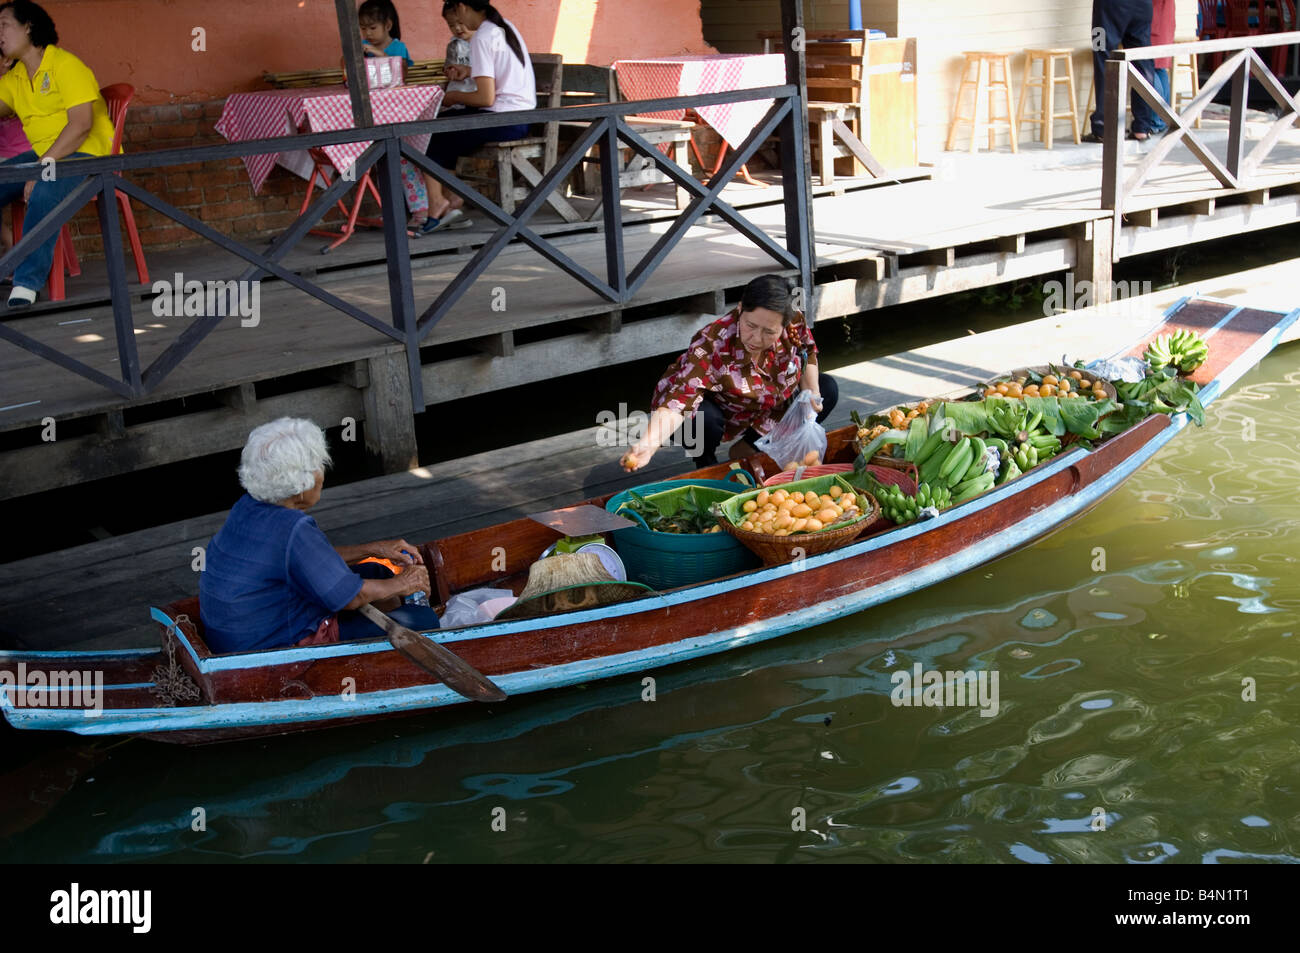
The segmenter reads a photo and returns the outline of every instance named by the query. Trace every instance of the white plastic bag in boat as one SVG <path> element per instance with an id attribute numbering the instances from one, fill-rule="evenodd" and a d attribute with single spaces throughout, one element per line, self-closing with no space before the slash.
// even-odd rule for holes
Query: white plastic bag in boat
<path id="1" fill-rule="evenodd" d="M 812 404 L 812 391 L 803 390 L 770 432 L 759 439 L 755 445 L 756 449 L 772 458 L 778 465 L 783 467 L 790 462 L 802 463 L 805 456 L 809 451 L 816 451 L 819 459 L 824 459 L 828 443 L 826 432 L 816 420 L 817 413 Z"/>
<path id="2" fill-rule="evenodd" d="M 514 599 L 514 593 L 507 589 L 482 588 L 452 596 L 448 601 L 441 622 L 442 628 L 479 624 L 492 621 L 495 616 L 506 605 L 495 605 L 496 612 L 484 608 L 484 604 L 496 600 Z"/>
<path id="3" fill-rule="evenodd" d="M 1108 360 L 1096 360 L 1087 365 L 1084 369 L 1102 379 L 1110 381 L 1119 380 L 1132 383 L 1140 382 L 1145 379 L 1147 369 L 1147 362 L 1141 358 L 1131 357 Z"/>

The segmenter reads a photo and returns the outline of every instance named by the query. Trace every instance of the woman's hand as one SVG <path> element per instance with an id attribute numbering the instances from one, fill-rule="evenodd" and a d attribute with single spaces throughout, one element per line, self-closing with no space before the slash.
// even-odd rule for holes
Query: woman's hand
<path id="1" fill-rule="evenodd" d="M 810 402 L 814 410 L 819 414 L 823 411 L 823 404 L 821 395 L 818 391 L 807 388 L 802 388 L 805 390 L 809 390 L 811 394 Z"/>
<path id="2" fill-rule="evenodd" d="M 638 444 L 630 449 L 620 460 L 620 464 L 626 472 L 633 472 L 645 466 L 653 456 L 655 452 L 655 448 L 643 447 Z"/>
<path id="3" fill-rule="evenodd" d="M 395 588 L 394 594 L 404 597 L 418 591 L 430 593 L 430 581 L 427 570 L 423 565 L 410 566 L 399 576 L 394 578 Z"/>
<path id="4" fill-rule="evenodd" d="M 401 575 L 383 579 L 365 579 L 359 593 L 343 609 L 354 610 L 365 604 L 377 604 L 392 599 L 397 599 L 418 591 L 431 592 L 430 582 L 426 568 L 421 565 L 409 566 Z"/>
<path id="5" fill-rule="evenodd" d="M 423 560 L 418 548 L 403 539 L 377 541 L 366 544 L 367 555 L 379 558 L 388 559 L 404 567 L 409 567 L 415 564 L 422 564 Z M 427 573 L 425 577 L 427 583 Z"/>

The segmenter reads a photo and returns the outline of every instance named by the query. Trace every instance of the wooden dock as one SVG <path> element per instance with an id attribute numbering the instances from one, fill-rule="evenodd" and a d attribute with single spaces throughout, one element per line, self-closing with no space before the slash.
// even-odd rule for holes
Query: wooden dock
<path id="1" fill-rule="evenodd" d="M 1093 303 L 1107 300 L 1112 263 L 1118 258 L 1294 222 L 1300 214 L 1300 133 L 1291 130 L 1247 189 L 1223 190 L 1182 146 L 1156 172 L 1115 236 L 1100 202 L 1101 147 L 1058 145 L 1050 157 L 1030 144 L 1021 154 L 945 155 L 946 176 L 815 196 L 816 320 L 820 321 L 991 285 L 1064 272 L 1099 284 Z M 404 471 L 417 460 L 411 404 L 401 346 L 277 279 L 260 284 L 260 317 L 255 327 L 230 316 L 158 390 L 132 402 L 14 347 L 0 346 L 0 500 L 239 447 L 253 425 L 283 414 L 310 415 L 327 427 L 357 420 L 379 472 Z M 722 312 L 751 277 L 776 269 L 768 255 L 714 216 L 695 225 L 629 307 L 612 308 L 525 246 L 513 246 L 498 258 L 421 347 L 425 406 L 598 367 L 676 353 L 707 318 Z M 8 320 L 23 333 L 66 350 L 93 367 L 109 370 L 117 366 L 112 315 L 91 266 L 71 285 L 82 297 Z M 343 299 L 389 321 L 382 237 L 361 233 L 329 257 L 315 253 L 320 241 L 310 237 L 285 263 Z M 492 233 L 482 225 L 412 242 L 412 282 L 417 310 L 429 304 Z M 625 193 L 624 242 L 629 263 L 645 253 L 672 222 L 671 188 Z M 154 280 L 223 280 L 238 274 L 239 262 L 223 251 L 197 249 L 150 257 Z M 135 288 L 134 317 L 140 357 L 145 363 L 172 341 L 190 319 L 154 314 L 152 289 Z M 606 253 L 596 224 L 565 225 L 556 218 L 536 225 L 577 262 L 599 273 Z M 735 184 L 725 198 L 776 239 L 784 237 L 780 191 Z M 1131 165 L 1141 157 L 1136 143 L 1129 143 Z M 42 439 L 54 419 L 58 439 Z"/>
<path id="2" fill-rule="evenodd" d="M 686 458 L 679 448 L 665 448 L 637 475 L 624 474 L 617 464 L 620 449 L 603 445 L 598 426 L 555 437 L 341 486 L 328 486 L 313 515 L 335 544 L 401 536 L 418 543 L 663 478 L 686 468 Z M 0 641 L 9 647 L 53 649 L 121 648 L 156 644 L 157 634 L 146 610 L 196 592 L 195 548 L 205 546 L 227 516 L 220 512 L 0 566 Z M 1038 363 L 1045 354 L 1090 358 L 1110 355 L 1150 331 L 1166 308 L 1194 290 L 1240 303 L 1288 309 L 1300 305 L 1300 265 L 1288 263 L 1201 283 L 1197 289 L 1184 287 L 911 349 L 848 366 L 827 368 L 840 381 L 841 401 L 826 427 L 847 425 L 850 411 L 869 412 L 921 397 L 962 393 L 972 383 L 1014 366 Z"/>

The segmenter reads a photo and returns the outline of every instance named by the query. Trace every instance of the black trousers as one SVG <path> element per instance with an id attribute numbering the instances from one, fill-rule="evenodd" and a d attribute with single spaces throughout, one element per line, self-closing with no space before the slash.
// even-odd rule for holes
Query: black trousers
<path id="1" fill-rule="evenodd" d="M 455 170 L 457 159 L 470 155 L 488 142 L 506 142 L 527 137 L 530 128 L 525 124 L 431 134 L 425 154 L 443 168 Z M 484 113 L 489 110 L 473 107 L 467 107 L 445 115 L 457 116 Z"/>
<path id="2" fill-rule="evenodd" d="M 687 448 L 688 455 L 692 456 L 697 468 L 717 463 L 716 453 L 726 427 L 726 417 L 721 407 L 706 394 L 696 412 L 703 420 L 696 423 L 696 431 L 700 436 L 697 455 L 691 453 L 691 447 Z M 820 424 L 828 417 L 838 402 L 838 385 L 834 378 L 824 373 L 819 373 L 818 379 L 823 408 L 816 418 Z M 749 427 L 740 438 L 752 444 L 761 436 Z"/>
<path id="3" fill-rule="evenodd" d="M 1105 34 L 1105 50 L 1094 50 L 1094 81 L 1096 93 L 1096 110 L 1091 117 L 1092 132 L 1099 137 L 1103 135 L 1105 102 L 1105 64 L 1109 54 L 1122 44 L 1127 50 L 1150 45 L 1150 31 L 1153 14 L 1153 0 L 1093 0 L 1092 25 L 1094 29 L 1101 28 Z M 1132 131 L 1136 133 L 1153 133 L 1156 127 L 1156 116 L 1151 107 L 1137 93 L 1131 96 Z M 1143 78 L 1155 87 L 1153 60 L 1141 60 L 1136 65 Z"/>

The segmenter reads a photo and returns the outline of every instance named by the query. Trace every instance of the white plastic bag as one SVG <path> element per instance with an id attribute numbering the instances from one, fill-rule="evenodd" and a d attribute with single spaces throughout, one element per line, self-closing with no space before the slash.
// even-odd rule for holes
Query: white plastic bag
<path id="1" fill-rule="evenodd" d="M 511 590 L 505 589 L 482 588 L 452 596 L 448 601 L 440 625 L 445 628 L 485 623 L 493 620 L 493 615 L 483 610 L 483 604 L 494 599 L 513 598 L 514 594 Z"/>
<path id="2" fill-rule="evenodd" d="M 819 460 L 824 459 L 828 444 L 826 431 L 816 420 L 817 413 L 812 404 L 812 391 L 803 390 L 770 432 L 759 439 L 755 445 L 757 450 L 766 454 L 784 469 L 791 462 L 802 464 L 806 455 L 811 451 L 816 451 Z"/>

